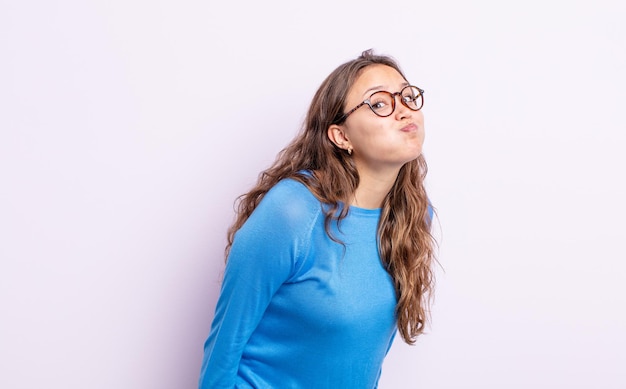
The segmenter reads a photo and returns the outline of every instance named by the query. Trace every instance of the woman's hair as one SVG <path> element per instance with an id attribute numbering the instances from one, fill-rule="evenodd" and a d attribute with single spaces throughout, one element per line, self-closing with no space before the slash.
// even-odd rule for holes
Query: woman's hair
<path id="1" fill-rule="evenodd" d="M 226 252 L 227 257 L 235 234 L 243 225 L 268 191 L 282 179 L 290 178 L 303 182 L 321 202 L 329 205 L 325 210 L 325 228 L 331 239 L 338 241 L 330 234 L 330 225 L 333 220 L 339 222 L 349 213 L 349 208 L 340 205 L 349 203 L 359 183 L 359 175 L 351 157 L 346 151 L 335 146 L 327 136 L 329 125 L 342 123 L 346 95 L 363 70 L 370 65 L 386 65 L 395 69 L 406 79 L 395 60 L 387 56 L 373 54 L 372 50 L 366 50 L 358 57 L 339 66 L 322 83 L 313 98 L 302 129 L 293 141 L 279 153 L 273 165 L 260 174 L 256 185 L 247 193 L 239 197 L 236 204 L 237 215 L 233 224 L 228 230 Z M 397 298 L 396 312 L 397 326 L 402 337 L 406 343 L 413 344 L 417 336 L 422 333 L 429 316 L 429 310 L 434 284 L 434 274 L 432 270 L 436 242 L 430 232 L 431 218 L 428 211 L 429 203 L 423 182 L 427 172 L 427 165 L 422 155 L 402 167 L 394 184 L 384 200 L 378 228 L 379 250 L 383 263 L 393 280 Z"/>

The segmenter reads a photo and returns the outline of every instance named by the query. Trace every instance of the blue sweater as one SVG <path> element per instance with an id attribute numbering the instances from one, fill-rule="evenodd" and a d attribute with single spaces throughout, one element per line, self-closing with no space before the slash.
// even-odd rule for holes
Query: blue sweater
<path id="1" fill-rule="evenodd" d="M 346 246 L 333 242 L 325 232 L 322 205 L 303 184 L 287 178 L 270 190 L 236 235 L 229 256 L 211 330 L 206 342 L 199 385 L 200 389 L 235 388 L 318 388 L 367 389 L 376 387 L 384 358 L 393 340 L 396 330 L 394 313 L 396 298 L 391 278 L 382 266 L 377 246 L 377 228 L 381 209 L 372 210 L 350 207 L 348 216 L 332 231 Z"/>

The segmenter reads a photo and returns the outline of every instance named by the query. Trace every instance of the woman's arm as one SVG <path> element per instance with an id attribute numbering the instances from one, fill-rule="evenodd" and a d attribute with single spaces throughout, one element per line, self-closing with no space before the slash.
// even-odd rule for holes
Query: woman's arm
<path id="1" fill-rule="evenodd" d="M 245 345 L 261 319 L 273 296 L 281 285 L 294 274 L 299 256 L 308 240 L 304 237 L 310 230 L 311 221 L 314 216 L 310 211 L 310 201 L 302 201 L 299 188 L 290 188 L 294 185 L 303 186 L 290 180 L 289 184 L 279 184 L 268 193 L 236 235 L 229 256 L 210 334 L 205 344 L 205 351 L 199 385 L 200 389 L 232 388 L 235 384 L 240 361 Z"/>

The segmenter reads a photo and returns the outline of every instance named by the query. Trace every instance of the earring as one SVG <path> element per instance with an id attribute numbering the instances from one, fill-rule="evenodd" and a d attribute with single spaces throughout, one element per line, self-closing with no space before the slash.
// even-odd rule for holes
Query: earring
<path id="1" fill-rule="evenodd" d="M 352 149 L 353 151 L 352 147 L 348 147 L 347 151 L 350 156 L 352 153 Z"/>

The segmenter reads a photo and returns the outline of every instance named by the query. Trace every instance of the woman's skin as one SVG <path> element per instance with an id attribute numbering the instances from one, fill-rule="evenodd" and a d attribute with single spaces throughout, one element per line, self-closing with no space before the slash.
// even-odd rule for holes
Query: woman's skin
<path id="1" fill-rule="evenodd" d="M 351 205 L 372 209 L 381 207 L 384 199 L 395 181 L 400 169 L 405 163 L 415 159 L 421 154 L 424 137 L 424 120 L 422 111 L 412 111 L 399 101 L 400 97 L 396 96 L 395 110 L 389 117 L 379 117 L 366 105 L 356 110 L 340 125 L 331 125 L 328 130 L 328 137 L 339 147 L 346 150 L 352 149 L 352 157 L 359 174 L 360 180 Z M 356 106 L 368 98 L 374 92 L 381 91 L 398 92 L 409 83 L 393 68 L 383 65 L 373 65 L 364 69 L 348 93 L 345 106 L 348 110 Z"/>

